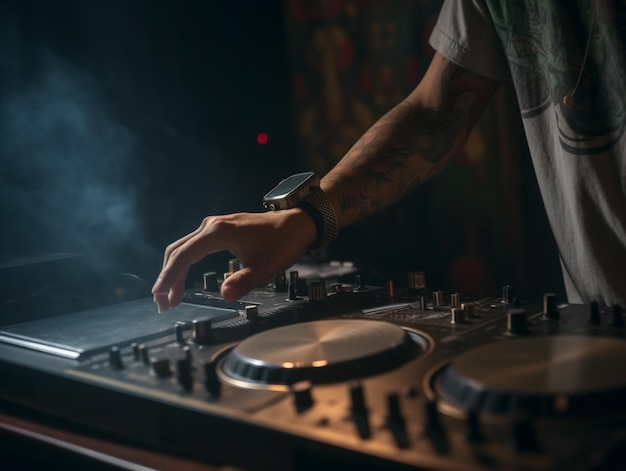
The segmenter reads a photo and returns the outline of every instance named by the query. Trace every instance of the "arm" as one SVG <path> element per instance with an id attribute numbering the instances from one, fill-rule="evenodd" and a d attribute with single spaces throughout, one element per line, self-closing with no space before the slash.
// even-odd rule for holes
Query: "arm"
<path id="1" fill-rule="evenodd" d="M 344 157 L 322 180 L 322 187 L 332 201 L 340 228 L 384 208 L 411 191 L 439 171 L 462 148 L 481 113 L 500 83 L 468 71 L 452 63 L 437 53 L 423 79 L 413 92 L 372 126 Z"/>
<path id="2" fill-rule="evenodd" d="M 498 87 L 499 83 L 470 72 L 436 54 L 424 78 L 409 96 L 372 126 L 337 165 L 320 182 L 335 209 L 339 226 L 344 227 L 359 219 L 382 209 L 412 190 L 443 167 L 462 146 L 489 99 Z M 294 264 L 316 239 L 316 228 L 310 217 L 299 208 L 275 212 L 237 214 L 207 217 L 197 230 L 170 245 L 166 250 L 162 270 L 152 290 L 161 313 L 180 303 L 189 266 L 210 253 L 227 250 L 241 261 L 243 268 L 222 283 L 221 294 L 227 302 L 238 299 L 280 271 Z"/>

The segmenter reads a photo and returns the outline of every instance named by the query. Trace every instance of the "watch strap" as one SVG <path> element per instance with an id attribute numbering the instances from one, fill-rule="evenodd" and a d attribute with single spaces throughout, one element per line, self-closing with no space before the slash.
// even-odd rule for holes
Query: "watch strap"
<path id="1" fill-rule="evenodd" d="M 318 251 L 323 249 L 329 245 L 338 235 L 338 225 L 334 209 L 327 196 L 321 188 L 317 187 L 311 190 L 303 199 L 298 206 L 304 210 L 314 221 L 318 235 L 316 241 L 309 247 L 309 251 Z"/>

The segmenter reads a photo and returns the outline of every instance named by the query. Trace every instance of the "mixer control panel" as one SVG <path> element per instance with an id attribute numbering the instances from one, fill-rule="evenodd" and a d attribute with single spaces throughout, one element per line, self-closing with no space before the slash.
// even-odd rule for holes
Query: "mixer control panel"
<path id="1" fill-rule="evenodd" d="M 159 315 L 149 299 L 9 326 L 0 333 L 0 375 L 13 385 L 1 390 L 2 399 L 25 405 L 152 446 L 219 464 L 231 464 L 247 469 L 318 469 L 356 465 L 369 469 L 523 470 L 606 469 L 626 443 L 626 373 L 621 364 L 626 356 L 626 332 L 621 306 L 565 305 L 549 293 L 535 305 L 520 304 L 507 284 L 499 296 L 478 298 L 429 289 L 423 272 L 410 272 L 405 289 L 365 285 L 353 267 L 337 276 L 302 276 L 300 270 L 289 270 L 235 303 L 227 303 L 218 295 L 222 277 L 208 271 L 197 288 L 187 291 L 183 304 L 166 315 Z M 234 262 L 224 277 L 239 268 Z"/>

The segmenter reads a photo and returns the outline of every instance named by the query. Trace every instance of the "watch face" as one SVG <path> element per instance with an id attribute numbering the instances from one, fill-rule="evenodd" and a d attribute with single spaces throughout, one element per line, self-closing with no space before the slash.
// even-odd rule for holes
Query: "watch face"
<path id="1" fill-rule="evenodd" d="M 305 172 L 290 176 L 281 181 L 280 183 L 264 196 L 263 201 L 266 208 L 274 210 L 288 208 L 297 205 L 300 201 L 309 191 L 310 186 L 318 180 L 313 172 Z"/>

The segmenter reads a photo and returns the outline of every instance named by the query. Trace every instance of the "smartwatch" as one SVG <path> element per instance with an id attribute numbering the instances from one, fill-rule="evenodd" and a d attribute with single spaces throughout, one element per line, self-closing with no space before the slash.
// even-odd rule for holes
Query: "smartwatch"
<path id="1" fill-rule="evenodd" d="M 315 242 L 309 247 L 309 251 L 318 251 L 329 245 L 338 236 L 338 226 L 333 206 L 320 186 L 319 178 L 312 172 L 305 172 L 292 175 L 284 179 L 279 183 L 263 197 L 263 204 L 266 209 L 274 211 L 298 207 L 304 210 L 314 221 L 318 236 Z"/>

